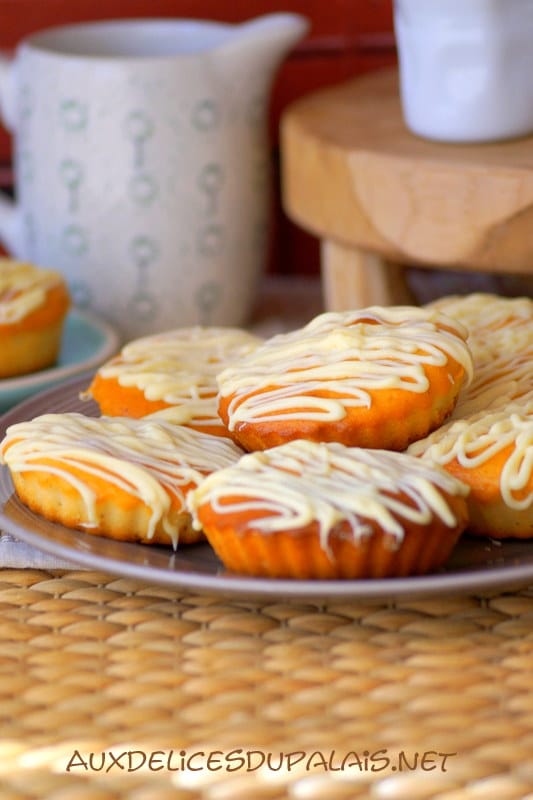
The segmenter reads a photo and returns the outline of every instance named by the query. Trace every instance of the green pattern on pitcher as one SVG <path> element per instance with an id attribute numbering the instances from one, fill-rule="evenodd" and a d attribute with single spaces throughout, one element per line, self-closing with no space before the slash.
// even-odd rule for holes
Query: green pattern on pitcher
<path id="1" fill-rule="evenodd" d="M 63 99 L 60 103 L 59 110 L 60 121 L 65 130 L 74 132 L 86 130 L 88 122 L 88 112 L 85 104 L 74 98 Z"/>

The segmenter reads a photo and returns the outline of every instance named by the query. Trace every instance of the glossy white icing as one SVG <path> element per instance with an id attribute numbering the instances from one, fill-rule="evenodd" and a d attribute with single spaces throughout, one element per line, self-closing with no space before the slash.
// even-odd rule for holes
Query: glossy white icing
<path id="1" fill-rule="evenodd" d="M 402 453 L 346 447 L 336 443 L 319 443 L 297 440 L 268 450 L 246 454 L 235 465 L 213 473 L 196 489 L 189 494 L 188 502 L 195 524 L 199 526 L 198 509 L 207 502 L 220 517 L 253 511 L 253 527 L 265 533 L 297 530 L 316 521 L 319 526 L 321 545 L 327 552 L 330 533 L 339 523 L 347 522 L 350 526 L 354 540 L 360 540 L 372 532 L 371 523 L 375 523 L 390 536 L 392 549 L 398 548 L 404 536 L 404 525 L 411 523 L 427 525 L 436 517 L 449 527 L 455 526 L 457 521 L 444 494 L 466 496 L 468 488 L 438 467 Z"/>
<path id="2" fill-rule="evenodd" d="M 257 422 L 292 419 L 334 421 L 342 419 L 349 407 L 371 407 L 370 390 L 398 389 L 421 394 L 429 389 L 429 382 L 424 368 L 428 365 L 445 367 L 451 357 L 462 365 L 468 383 L 472 376 L 472 360 L 465 341 L 466 331 L 462 325 L 435 311 L 406 306 L 387 308 L 373 307 L 356 311 L 323 313 L 301 329 L 273 337 L 245 358 L 222 371 L 217 378 L 221 397 L 232 397 L 229 406 L 229 427 L 232 431 L 239 422 Z M 324 389 L 338 396 L 325 398 L 319 395 Z"/>
<path id="3" fill-rule="evenodd" d="M 109 417 L 91 418 L 75 413 L 41 415 L 33 420 L 10 425 L 0 446 L 0 460 L 13 472 L 38 471 L 59 476 L 75 488 L 83 499 L 87 517 L 86 527 L 95 526 L 97 496 L 83 478 L 72 474 L 72 468 L 97 476 L 137 498 L 149 507 L 151 514 L 147 538 L 151 537 L 157 524 L 161 523 L 175 545 L 176 533 L 169 518 L 172 495 L 183 508 L 187 488 L 202 481 L 206 474 L 235 462 L 243 451 L 227 439 L 200 433 L 192 429 L 152 421 Z"/>
<path id="4" fill-rule="evenodd" d="M 500 352 L 476 365 L 473 382 L 460 397 L 452 416 L 455 420 L 468 417 L 474 414 L 497 409 L 519 400 L 524 401 L 533 391 L 533 338 L 528 349 L 520 349 L 517 342 L 518 336 L 510 336 L 502 337 L 502 346 Z"/>
<path id="5" fill-rule="evenodd" d="M 453 415 L 453 419 L 460 419 L 485 410 L 494 410 L 503 405 L 524 397 L 533 391 L 533 300 L 526 297 L 510 298 L 484 293 L 474 293 L 464 296 L 447 296 L 430 303 L 428 307 L 441 311 L 460 321 L 469 331 L 468 341 L 474 364 L 474 377 L 467 389 L 462 392 Z"/>
<path id="6" fill-rule="evenodd" d="M 520 510 L 533 506 L 533 398 L 511 404 L 492 412 L 483 411 L 461 420 L 451 421 L 424 439 L 410 445 L 408 452 L 412 455 L 425 458 L 444 467 L 455 459 L 465 469 L 474 471 L 505 450 L 510 449 L 499 477 L 499 488 L 502 499 L 508 507 Z"/>
<path id="7" fill-rule="evenodd" d="M 533 321 L 533 300 L 526 297 L 508 298 L 489 293 L 478 292 L 462 296 L 458 295 L 451 295 L 440 298 L 428 304 L 426 308 L 433 308 L 461 322 L 469 331 L 471 336 L 478 332 L 495 331 L 502 328 L 519 327 L 525 323 Z"/>
<path id="8" fill-rule="evenodd" d="M 15 261 L 5 258 L 0 258 L 0 323 L 5 325 L 18 322 L 44 303 L 47 291 L 54 286 L 62 283 L 62 278 L 58 272 L 37 267 L 29 263 Z"/>
<path id="9" fill-rule="evenodd" d="M 263 340 L 238 328 L 220 328 L 195 326 L 167 332 L 135 340 L 125 346 L 118 357 L 100 367 L 99 373 L 104 379 L 115 378 L 122 387 L 134 387 L 142 391 L 149 401 L 162 401 L 174 407 L 156 413 L 156 418 L 166 419 L 177 424 L 207 425 L 223 426 L 218 415 L 216 397 L 218 391 L 216 376 L 220 369 L 252 352 Z"/>

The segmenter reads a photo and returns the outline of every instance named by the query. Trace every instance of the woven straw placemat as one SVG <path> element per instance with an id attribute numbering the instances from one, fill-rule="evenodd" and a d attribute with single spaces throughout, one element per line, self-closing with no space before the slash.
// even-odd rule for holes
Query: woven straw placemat
<path id="1" fill-rule="evenodd" d="M 0 797 L 4 800 L 41 797 L 50 800 L 102 800 L 124 797 L 140 800 L 195 798 L 225 800 L 376 798 L 386 800 L 513 800 L 533 797 L 533 591 L 398 602 L 309 604 L 231 600 L 175 591 L 93 571 L 0 570 Z"/>

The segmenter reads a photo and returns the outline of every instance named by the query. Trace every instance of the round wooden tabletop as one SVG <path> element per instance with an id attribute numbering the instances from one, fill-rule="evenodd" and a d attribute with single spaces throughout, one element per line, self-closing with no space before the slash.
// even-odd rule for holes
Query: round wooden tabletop
<path id="1" fill-rule="evenodd" d="M 501 272 L 533 273 L 533 137 L 495 143 L 470 145 L 445 144 L 424 140 L 410 133 L 403 122 L 396 69 L 373 73 L 302 98 L 287 108 L 281 122 L 283 203 L 287 214 L 299 225 L 323 239 L 374 252 L 394 262 Z"/>

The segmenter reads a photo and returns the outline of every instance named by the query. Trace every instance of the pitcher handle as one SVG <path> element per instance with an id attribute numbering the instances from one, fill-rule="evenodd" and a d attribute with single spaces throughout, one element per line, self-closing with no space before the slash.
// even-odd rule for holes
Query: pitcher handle
<path id="1" fill-rule="evenodd" d="M 11 254 L 17 257 L 22 257 L 21 213 L 19 207 L 7 194 L 0 192 L 0 240 Z M 16 130 L 16 118 L 15 85 L 16 77 L 14 60 L 0 53 L 0 113 L 3 125 L 11 132 Z"/>

